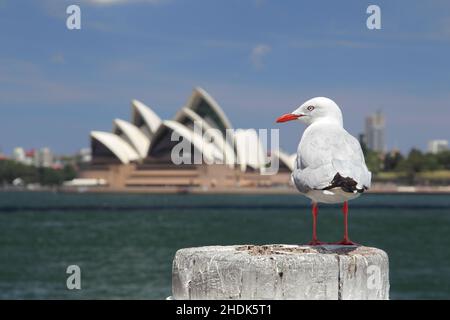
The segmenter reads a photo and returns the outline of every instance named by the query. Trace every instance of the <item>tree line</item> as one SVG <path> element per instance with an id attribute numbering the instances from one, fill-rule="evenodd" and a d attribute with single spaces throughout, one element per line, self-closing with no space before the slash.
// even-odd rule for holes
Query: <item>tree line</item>
<path id="1" fill-rule="evenodd" d="M 445 170 L 450 170 L 450 151 L 443 151 L 436 154 L 428 153 L 424 153 L 417 149 L 413 149 L 405 156 L 398 152 L 393 152 L 382 155 L 374 151 L 366 150 L 365 155 L 366 163 L 369 169 L 375 174 L 382 171 L 387 172 L 397 172 L 416 173 L 428 171 Z"/>
<path id="2" fill-rule="evenodd" d="M 30 165 L 23 164 L 12 160 L 7 159 L 5 160 L 0 160 L 0 185 L 9 185 L 13 183 L 13 181 L 19 178 L 26 184 L 35 183 L 45 186 L 54 186 L 61 185 L 64 181 L 71 180 L 76 177 L 76 168 L 71 164 L 66 164 L 60 169 L 41 167 L 40 168 Z"/>

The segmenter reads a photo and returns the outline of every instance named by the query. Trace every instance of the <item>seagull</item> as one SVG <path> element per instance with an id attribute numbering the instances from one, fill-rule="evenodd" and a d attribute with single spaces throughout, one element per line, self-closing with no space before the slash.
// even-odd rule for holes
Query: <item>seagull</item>
<path id="1" fill-rule="evenodd" d="M 342 112 L 337 104 L 331 99 L 324 97 L 317 97 L 307 101 L 291 113 L 283 115 L 275 120 L 279 123 L 294 120 L 302 121 L 307 125 L 297 149 L 297 156 L 291 178 L 299 192 L 312 200 L 313 229 L 311 245 L 320 245 L 325 244 L 317 239 L 317 227 L 318 203 L 343 203 L 342 209 L 344 217 L 344 237 L 342 241 L 335 243 L 341 245 L 357 245 L 348 237 L 348 201 L 356 198 L 371 186 L 371 173 L 367 168 L 361 146 L 357 139 L 351 135 L 344 129 Z"/>

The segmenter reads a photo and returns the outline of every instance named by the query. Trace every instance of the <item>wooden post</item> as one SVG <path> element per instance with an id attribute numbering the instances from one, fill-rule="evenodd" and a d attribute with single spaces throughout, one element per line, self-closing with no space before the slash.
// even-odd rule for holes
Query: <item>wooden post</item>
<path id="1" fill-rule="evenodd" d="M 389 265 L 387 253 L 379 249 L 368 247 L 329 245 L 318 246 L 274 245 L 255 246 L 251 245 L 236 246 L 213 246 L 182 249 L 177 251 L 173 263 L 172 283 L 173 299 L 297 299 L 301 300 L 308 299 L 389 299 Z"/>

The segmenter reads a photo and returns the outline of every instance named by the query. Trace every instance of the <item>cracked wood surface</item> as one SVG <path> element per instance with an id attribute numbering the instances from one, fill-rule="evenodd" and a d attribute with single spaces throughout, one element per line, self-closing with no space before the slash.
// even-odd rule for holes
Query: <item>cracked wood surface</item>
<path id="1" fill-rule="evenodd" d="M 369 299 L 389 299 L 389 264 L 387 254 L 378 248 L 330 245 L 317 246 L 281 245 L 276 244 L 259 246 L 250 245 L 224 246 L 212 246 L 182 249 L 178 250 L 173 261 L 172 283 L 173 299 L 179 299 Z"/>

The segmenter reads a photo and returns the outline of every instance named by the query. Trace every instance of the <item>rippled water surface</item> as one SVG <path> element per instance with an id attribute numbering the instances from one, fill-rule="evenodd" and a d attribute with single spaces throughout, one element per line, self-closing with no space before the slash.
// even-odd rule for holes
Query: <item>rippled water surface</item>
<path id="1" fill-rule="evenodd" d="M 300 196 L 290 195 L 111 195 L 8 192 L 0 194 L 0 298 L 29 298 L 34 299 L 61 298 L 66 299 L 115 298 L 162 299 L 171 294 L 171 263 L 176 250 L 184 247 L 223 244 L 306 243 L 310 236 L 311 217 L 308 201 Z M 368 194 L 350 202 L 350 235 L 355 242 L 384 249 L 390 256 L 391 299 L 409 299 L 450 298 L 450 195 L 372 195 Z M 319 212 L 319 237 L 324 241 L 340 240 L 342 231 L 342 215 L 338 206 L 322 205 Z M 66 290 L 66 267 L 72 264 L 80 265 L 82 272 L 82 289 L 78 291 Z"/>

